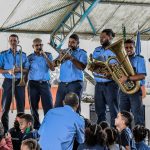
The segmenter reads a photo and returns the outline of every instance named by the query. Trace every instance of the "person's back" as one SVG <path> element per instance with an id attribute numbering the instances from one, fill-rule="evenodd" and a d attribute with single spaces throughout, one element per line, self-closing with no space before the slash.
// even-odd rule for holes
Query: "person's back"
<path id="1" fill-rule="evenodd" d="M 9 132 L 11 134 L 12 142 L 14 150 L 20 150 L 21 143 L 23 136 L 23 132 L 22 134 L 20 130 L 16 130 L 14 127 L 10 129 Z"/>
<path id="2" fill-rule="evenodd" d="M 64 107 L 55 108 L 51 110 L 47 113 L 41 126 L 39 130 L 40 138 L 39 142 L 42 149 L 47 150 L 72 150 L 74 140 L 76 137 L 76 139 L 78 143 L 83 143 L 84 141 L 84 119 L 77 114 L 74 109 L 70 106 L 69 105 L 65 105 Z M 67 97 L 68 93 L 66 96 Z"/>
<path id="3" fill-rule="evenodd" d="M 90 146 L 84 143 L 80 145 L 79 146 L 77 150 L 107 150 L 107 148 L 99 145 Z"/>
<path id="4" fill-rule="evenodd" d="M 11 135 L 11 136 L 13 147 L 14 150 L 20 150 L 22 138 L 23 138 L 23 134 L 20 129 L 19 126 L 20 117 L 25 114 L 22 112 L 21 112 L 17 114 L 14 122 L 14 127 L 8 130 L 10 131 L 8 131 Z"/>
<path id="5" fill-rule="evenodd" d="M 150 150 L 150 147 L 147 145 L 146 145 L 144 141 L 140 141 L 142 142 L 136 142 L 136 146 L 137 150 Z"/>
<path id="6" fill-rule="evenodd" d="M 150 147 L 147 145 L 146 144 L 144 141 L 147 137 L 149 143 L 150 139 L 150 133 L 149 129 L 148 129 L 145 127 L 141 125 L 136 125 L 133 130 L 134 140 L 135 138 L 136 146 L 137 150 L 150 150 Z"/>
<path id="7" fill-rule="evenodd" d="M 99 125 L 95 124 L 96 125 L 90 125 L 90 126 L 85 128 L 85 142 L 82 144 L 80 144 L 77 150 L 107 150 L 106 143 L 106 139 L 107 135 L 106 134 Z"/>

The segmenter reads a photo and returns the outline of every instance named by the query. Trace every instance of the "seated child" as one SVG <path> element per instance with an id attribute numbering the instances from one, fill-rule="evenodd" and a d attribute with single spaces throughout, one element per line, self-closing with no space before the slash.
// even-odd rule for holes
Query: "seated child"
<path id="1" fill-rule="evenodd" d="M 137 150 L 150 150 L 150 147 L 147 145 L 146 144 L 144 141 L 146 138 L 147 136 L 148 140 L 149 143 L 150 139 L 150 133 L 149 129 L 148 129 L 141 125 L 136 125 L 133 130 L 134 140 L 135 138 L 136 146 Z"/>
<path id="2" fill-rule="evenodd" d="M 131 113 L 126 111 L 123 111 L 119 112 L 116 119 L 115 120 L 115 125 L 119 133 L 118 141 L 120 145 L 124 146 L 126 150 L 136 150 L 135 142 L 133 138 L 133 135 L 129 127 L 130 127 L 133 120 L 133 117 Z"/>
<path id="3" fill-rule="evenodd" d="M 36 129 L 35 131 L 33 128 L 34 123 L 34 119 L 33 119 L 32 115 L 28 114 L 25 114 L 21 116 L 20 119 L 20 123 L 19 121 L 20 127 L 20 129 L 23 134 L 24 134 L 22 140 L 28 139 L 31 138 L 38 140 L 39 139 L 39 135 Z"/>
<path id="4" fill-rule="evenodd" d="M 21 150 L 40 150 L 40 147 L 36 140 L 32 139 L 27 139 L 23 141 L 21 146 Z"/>

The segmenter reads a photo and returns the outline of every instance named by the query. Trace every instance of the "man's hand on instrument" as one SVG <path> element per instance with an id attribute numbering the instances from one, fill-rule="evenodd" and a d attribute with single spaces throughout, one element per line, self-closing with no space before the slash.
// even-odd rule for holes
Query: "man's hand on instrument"
<path id="1" fill-rule="evenodd" d="M 67 60 L 72 60 L 74 58 L 69 54 L 65 54 L 64 59 Z"/>
<path id="2" fill-rule="evenodd" d="M 20 67 L 16 67 L 14 70 L 14 74 L 15 73 L 21 72 L 21 68 Z"/>
<path id="3" fill-rule="evenodd" d="M 40 52 L 40 54 L 41 54 L 46 58 L 48 58 L 46 54 L 42 49 Z"/>
<path id="4" fill-rule="evenodd" d="M 118 80 L 123 84 L 127 81 L 128 77 L 127 76 L 123 76 Z"/>
<path id="5" fill-rule="evenodd" d="M 10 75 L 14 75 L 14 69 L 10 69 L 7 71 Z"/>

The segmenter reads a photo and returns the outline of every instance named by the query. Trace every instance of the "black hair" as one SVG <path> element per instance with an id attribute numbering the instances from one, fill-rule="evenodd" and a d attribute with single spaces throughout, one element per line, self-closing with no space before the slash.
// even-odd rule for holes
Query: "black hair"
<path id="1" fill-rule="evenodd" d="M 109 146 L 115 143 L 117 136 L 117 130 L 113 128 L 108 127 L 108 128 L 105 129 L 105 133 L 107 134 L 107 146 Z"/>
<path id="2" fill-rule="evenodd" d="M 17 113 L 16 117 L 20 117 L 25 114 L 24 112 L 21 112 Z"/>
<path id="3" fill-rule="evenodd" d="M 135 48 L 135 41 L 131 39 L 128 39 L 123 43 L 128 44 L 129 43 L 134 45 Z"/>
<path id="4" fill-rule="evenodd" d="M 103 146 L 105 146 L 106 142 L 106 135 L 99 125 L 95 124 L 93 125 L 91 125 L 85 129 L 85 143 L 89 146 L 93 146 L 97 144 Z"/>
<path id="5" fill-rule="evenodd" d="M 31 130 L 33 128 L 34 120 L 33 116 L 30 114 L 25 114 L 21 116 L 20 115 L 20 119 L 25 119 L 25 120 L 28 124 L 30 121 L 32 125 L 31 126 Z"/>
<path id="6" fill-rule="evenodd" d="M 79 36 L 76 34 L 72 34 L 69 38 L 75 39 L 79 44 Z"/>
<path id="7" fill-rule="evenodd" d="M 71 93 L 66 94 L 64 101 L 65 105 L 68 105 L 72 107 L 77 106 L 79 103 L 79 99 L 78 95 L 72 92 L 69 92 Z"/>
<path id="8" fill-rule="evenodd" d="M 113 38 L 115 37 L 115 34 L 112 29 L 105 29 L 101 32 L 103 33 L 107 33 L 105 34 Z"/>
<path id="9" fill-rule="evenodd" d="M 92 123 L 91 122 L 89 119 L 85 118 L 84 117 L 85 124 L 85 128 L 88 127 L 90 127 Z"/>
<path id="10" fill-rule="evenodd" d="M 19 38 L 18 35 L 14 34 L 12 34 L 8 37 L 10 38 L 11 37 L 16 37 L 19 42 Z"/>
<path id="11" fill-rule="evenodd" d="M 120 113 L 124 119 L 125 123 L 126 126 L 131 127 L 133 120 L 133 116 L 130 112 L 126 111 L 121 111 Z"/>
<path id="12" fill-rule="evenodd" d="M 34 139 L 28 138 L 30 139 L 27 139 L 23 141 L 22 140 L 22 145 L 26 145 L 29 149 L 30 150 L 40 150 L 40 146 L 36 140 Z"/>
<path id="13" fill-rule="evenodd" d="M 150 142 L 150 130 L 141 125 L 136 125 L 133 130 L 133 132 L 134 138 L 136 142 L 140 142 L 143 141 L 147 136 L 148 138 L 148 142 Z"/>
<path id="14" fill-rule="evenodd" d="M 99 124 L 103 130 L 108 127 L 110 127 L 110 125 L 107 121 L 103 121 L 99 123 Z"/>

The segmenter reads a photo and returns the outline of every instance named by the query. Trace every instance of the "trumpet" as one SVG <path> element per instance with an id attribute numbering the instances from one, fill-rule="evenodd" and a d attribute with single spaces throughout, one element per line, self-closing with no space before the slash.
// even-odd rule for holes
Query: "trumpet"
<path id="1" fill-rule="evenodd" d="M 56 67 L 60 66 L 60 65 L 64 60 L 66 55 L 69 54 L 70 54 L 71 49 L 69 48 L 65 49 L 60 51 L 62 52 L 59 52 L 63 55 L 61 57 L 57 56 L 59 57 L 55 59 L 54 62 L 54 63 Z"/>
<path id="2" fill-rule="evenodd" d="M 25 83 L 23 75 L 23 66 L 22 53 L 22 46 L 20 45 L 17 46 L 20 47 L 20 68 L 21 76 L 20 81 L 18 85 L 19 86 L 25 86 Z"/>

